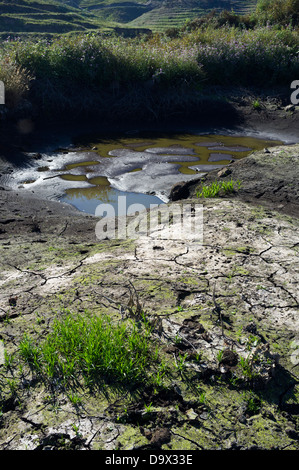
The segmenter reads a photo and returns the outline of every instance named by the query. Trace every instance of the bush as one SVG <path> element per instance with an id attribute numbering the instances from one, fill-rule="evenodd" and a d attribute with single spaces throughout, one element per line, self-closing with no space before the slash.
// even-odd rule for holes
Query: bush
<path id="1" fill-rule="evenodd" d="M 172 31 L 167 35 L 155 35 L 144 39 L 135 38 L 105 37 L 98 34 L 81 34 L 66 36 L 49 41 L 45 39 L 39 40 L 9 41 L 3 42 L 0 51 L 0 62 L 2 66 L 2 76 L 6 75 L 6 84 L 14 102 L 28 90 L 32 77 L 36 77 L 35 84 L 31 91 L 31 98 L 41 113 L 43 109 L 58 111 L 83 110 L 88 111 L 97 106 L 110 112 L 114 106 L 116 114 L 120 105 L 125 109 L 132 108 L 132 95 L 135 99 L 136 109 L 155 109 L 164 103 L 166 95 L 171 98 L 166 113 L 183 106 L 180 98 L 183 94 L 193 99 L 199 96 L 194 91 L 202 90 L 204 85 L 247 86 L 264 86 L 289 85 L 299 73 L 299 45 L 298 32 L 290 27 L 260 26 L 252 29 L 241 26 L 241 17 L 229 12 L 224 12 L 220 15 L 210 14 L 209 21 L 205 26 L 192 30 L 195 20 L 177 37 L 177 31 Z M 218 26 L 222 19 L 226 24 Z M 294 4 L 299 0 L 288 0 Z M 238 23 L 232 26 L 227 23 Z"/>
<path id="2" fill-rule="evenodd" d="M 185 40 L 192 47 L 197 43 L 198 53 L 198 59 L 206 75 L 207 82 L 211 84 L 234 85 L 264 86 L 288 83 L 299 73 L 299 62 L 298 49 L 299 45 L 298 34 L 290 30 L 278 30 L 262 27 L 251 30 L 242 30 L 226 27 L 216 30 L 210 27 L 205 30 L 195 31 L 185 36 Z"/>
<path id="3" fill-rule="evenodd" d="M 253 15 L 258 24 L 262 25 L 271 24 L 288 25 L 290 24 L 294 26 L 299 24 L 299 0 L 259 0 L 254 15 Z"/>
<path id="4" fill-rule="evenodd" d="M 12 62 L 8 56 L 0 62 L 0 80 L 4 83 L 5 89 L 5 102 L 8 107 L 15 107 L 26 95 L 29 89 L 31 81 L 33 80 L 33 75 L 24 68 L 14 62 Z"/>

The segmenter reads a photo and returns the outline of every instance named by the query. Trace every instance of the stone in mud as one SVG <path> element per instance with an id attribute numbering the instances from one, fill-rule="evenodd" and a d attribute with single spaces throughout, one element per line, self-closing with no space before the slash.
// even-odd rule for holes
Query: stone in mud
<path id="1" fill-rule="evenodd" d="M 162 429 L 157 429 L 153 434 L 150 441 L 150 444 L 156 447 L 161 447 L 163 443 L 164 444 L 171 441 L 171 433 L 169 429 L 167 428 L 160 428 Z"/>
<path id="2" fill-rule="evenodd" d="M 238 354 L 235 352 L 229 349 L 225 349 L 223 352 L 222 359 L 221 357 L 220 364 L 226 365 L 232 367 L 237 365 L 239 358 Z"/>
<path id="3" fill-rule="evenodd" d="M 228 168 L 224 168 L 220 170 L 217 174 L 218 177 L 225 177 L 231 174 L 231 170 Z"/>
<path id="4" fill-rule="evenodd" d="M 189 187 L 194 185 L 194 181 L 192 178 L 189 182 L 183 181 L 177 183 L 173 185 L 170 192 L 169 199 L 172 201 L 177 201 L 179 200 L 188 198 L 190 194 L 189 191 Z M 202 178 L 204 175 L 203 173 Z"/>
<path id="5" fill-rule="evenodd" d="M 194 421 L 198 419 L 198 415 L 192 408 L 188 410 L 187 410 L 186 414 L 188 418 L 190 421 Z"/>
<path id="6" fill-rule="evenodd" d="M 288 105 L 285 107 L 285 111 L 288 112 L 288 111 L 293 112 L 295 110 L 295 106 L 291 104 L 292 105 Z"/>
<path id="7" fill-rule="evenodd" d="M 208 172 L 219 169 L 223 168 L 225 165 L 222 164 L 218 165 L 209 164 L 211 165 L 206 164 L 208 165 L 198 165 L 190 166 L 189 168 L 198 172 Z"/>

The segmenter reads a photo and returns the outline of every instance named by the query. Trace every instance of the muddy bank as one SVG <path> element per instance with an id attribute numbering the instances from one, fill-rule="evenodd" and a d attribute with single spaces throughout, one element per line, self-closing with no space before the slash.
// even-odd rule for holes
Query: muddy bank
<path id="1" fill-rule="evenodd" d="M 1 369 L 0 396 L 2 413 L 0 417 L 0 449 L 147 450 L 298 449 L 298 347 L 299 335 L 298 312 L 298 145 L 276 147 L 257 153 L 227 167 L 231 173 L 217 178 L 238 178 L 243 182 L 239 194 L 213 199 L 198 199 L 198 185 L 176 188 L 176 203 L 203 203 L 203 243 L 197 240 L 169 239 L 164 231 L 132 240 L 98 240 L 95 233 L 96 219 L 78 212 L 70 206 L 43 200 L 31 194 L 0 189 L 1 287 L 0 311 Z M 115 321 L 128 317 L 136 320 L 132 306 L 132 285 L 147 318 L 153 325 L 152 339 L 161 349 L 161 357 L 170 367 L 159 386 L 139 389 L 109 389 L 90 392 L 85 388 L 73 389 L 71 397 L 59 386 L 45 383 L 29 369 L 17 367 L 19 344 L 25 333 L 38 342 L 51 330 L 54 319 L 63 319 L 69 310 L 79 314 L 88 311 L 95 315 L 107 314 Z M 3 347 L 7 354 L 14 354 L 17 362 L 6 368 Z M 216 176 L 208 174 L 206 182 Z"/>

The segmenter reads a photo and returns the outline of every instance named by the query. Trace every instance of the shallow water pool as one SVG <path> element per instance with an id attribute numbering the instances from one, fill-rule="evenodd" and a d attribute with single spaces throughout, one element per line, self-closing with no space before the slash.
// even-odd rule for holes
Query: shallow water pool
<path id="1" fill-rule="evenodd" d="M 201 135 L 181 134 L 167 135 L 139 134 L 135 136 L 128 136 L 100 138 L 91 138 L 84 142 L 83 149 L 88 151 L 86 155 L 86 160 L 71 162 L 65 165 L 60 177 L 69 183 L 73 181 L 73 187 L 68 187 L 60 200 L 73 205 L 82 211 L 94 214 L 98 204 L 110 204 L 114 207 L 115 213 L 119 215 L 119 196 L 126 196 L 128 208 L 131 204 L 138 203 L 147 208 L 154 204 L 159 204 L 167 201 L 172 185 L 180 181 L 188 181 L 217 168 L 222 168 L 230 163 L 245 157 L 253 151 L 280 144 L 280 141 L 266 140 L 253 137 L 224 135 Z M 75 185 L 80 182 L 80 187 Z"/>

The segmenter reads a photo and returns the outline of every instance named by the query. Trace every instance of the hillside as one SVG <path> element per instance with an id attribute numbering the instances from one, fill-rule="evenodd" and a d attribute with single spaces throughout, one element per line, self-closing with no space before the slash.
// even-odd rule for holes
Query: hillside
<path id="1" fill-rule="evenodd" d="M 113 21 L 126 24 L 126 27 L 149 28 L 154 31 L 182 25 L 186 20 L 195 18 L 207 13 L 213 9 L 219 10 L 233 10 L 237 13 L 243 14 L 249 12 L 256 4 L 258 0 L 180 0 L 176 1 L 168 0 L 135 0 L 131 1 L 121 0 L 60 0 L 62 3 L 72 5 L 93 13 L 105 21 Z"/>
<path id="2" fill-rule="evenodd" d="M 115 2 L 108 0 L 101 1 L 95 0 L 78 0 L 81 7 L 85 7 L 99 16 L 104 19 L 108 19 L 125 23 L 130 27 L 145 27 L 157 31 L 173 27 L 181 26 L 186 20 L 201 16 L 214 9 L 219 11 L 224 10 L 234 10 L 236 13 L 243 14 L 247 13 L 253 9 L 258 1 L 254 0 L 181 0 L 177 1 L 165 0 L 151 0 L 147 2 L 143 0 L 130 2 L 121 1 Z"/>
<path id="3" fill-rule="evenodd" d="M 130 1 L 120 0 L 0 0 L 0 32 L 15 33 L 63 33 L 73 31 L 81 31 L 119 27 L 132 28 L 146 28 L 157 31 L 182 25 L 185 21 L 205 14 L 213 9 L 220 10 L 233 10 L 237 13 L 246 13 L 253 9 L 257 0 L 181 0 L 177 1 L 163 0 L 134 0 Z"/>
<path id="4" fill-rule="evenodd" d="M 104 26 L 103 22 L 96 16 L 91 13 L 73 7 L 63 2 L 51 0 L 0 0 L 0 31 L 10 33 L 65 33 L 71 31 L 83 31 L 93 29 L 97 29 Z"/>

